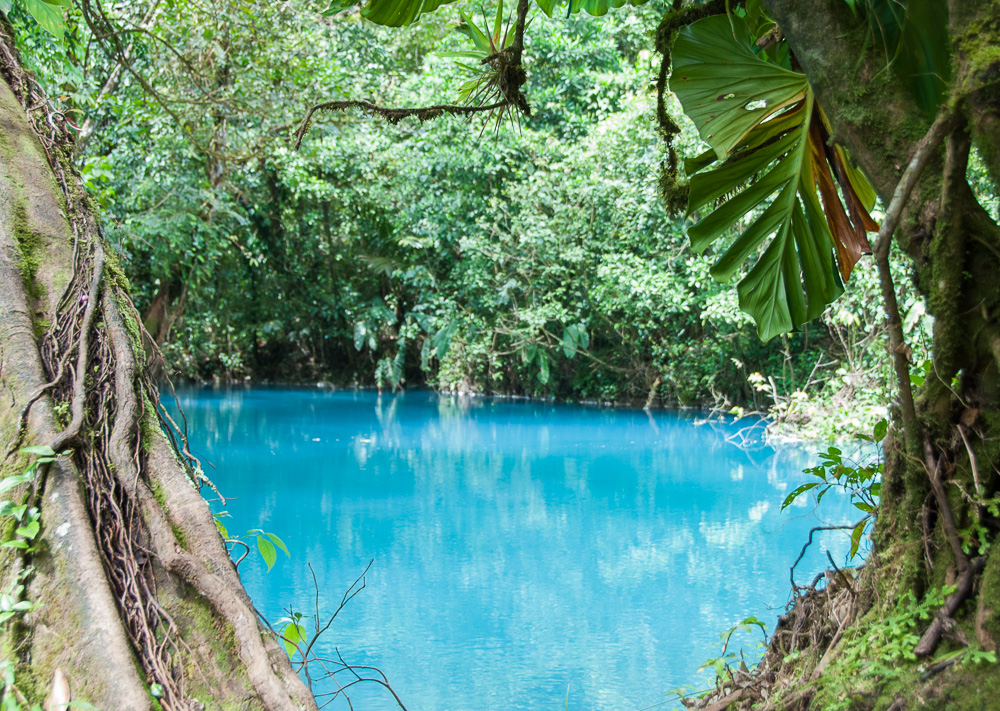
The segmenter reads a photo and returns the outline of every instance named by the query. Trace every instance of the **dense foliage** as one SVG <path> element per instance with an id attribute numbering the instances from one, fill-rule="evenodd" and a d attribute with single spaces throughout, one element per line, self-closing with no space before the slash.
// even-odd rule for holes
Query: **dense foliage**
<path id="1" fill-rule="evenodd" d="M 350 12 L 324 19 L 319 5 L 197 2 L 139 16 L 123 3 L 108 22 L 144 29 L 109 49 L 71 11 L 65 49 L 12 8 L 39 75 L 61 91 L 69 116 L 87 115 L 98 126 L 80 158 L 92 192 L 113 218 L 112 232 L 148 327 L 179 376 L 202 380 L 324 381 L 386 387 L 423 384 L 450 390 L 685 405 L 717 404 L 767 409 L 800 426 L 825 413 L 819 431 L 865 429 L 883 414 L 890 369 L 881 341 L 872 265 L 861 262 L 843 298 L 816 323 L 763 345 L 731 288 L 713 280 L 708 262 L 689 251 L 683 218 L 668 215 L 655 185 L 665 150 L 655 129 L 655 63 L 648 46 L 662 7 L 624 8 L 603 18 L 533 16 L 525 42 L 531 116 L 497 131 L 474 118 L 387 124 L 353 113 L 320 118 L 298 152 L 289 137 L 310 103 L 327 98 L 371 98 L 388 105 L 422 105 L 453 98 L 468 71 L 442 53 L 470 48 L 444 9 L 404 34 L 376 27 Z M 691 156 L 705 149 L 689 126 L 674 146 Z M 920 328 L 920 304 L 911 298 L 909 328 Z M 128 68 L 108 91 L 106 80 L 122 61 Z M 454 10 L 479 18 L 483 11 L 461 3 Z"/>

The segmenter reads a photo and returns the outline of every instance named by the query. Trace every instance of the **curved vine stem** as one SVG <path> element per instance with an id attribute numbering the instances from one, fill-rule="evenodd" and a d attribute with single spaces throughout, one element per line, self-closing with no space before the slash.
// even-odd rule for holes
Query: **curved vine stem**
<path id="1" fill-rule="evenodd" d="M 323 102 L 314 105 L 307 111 L 295 133 L 294 149 L 298 150 L 315 114 L 319 111 L 341 111 L 355 108 L 383 119 L 394 125 L 405 118 L 416 118 L 422 121 L 435 119 L 445 115 L 464 116 L 500 111 L 501 119 L 505 110 L 515 108 L 526 115 L 530 114 L 530 109 L 520 88 L 524 82 L 524 75 L 521 69 L 524 41 L 523 37 L 530 0 L 518 0 L 514 39 L 510 46 L 482 60 L 483 65 L 497 62 L 508 71 L 515 69 L 498 90 L 501 99 L 492 103 L 476 105 L 452 104 L 440 104 L 421 107 L 397 108 L 382 106 L 365 100 L 338 100 Z"/>

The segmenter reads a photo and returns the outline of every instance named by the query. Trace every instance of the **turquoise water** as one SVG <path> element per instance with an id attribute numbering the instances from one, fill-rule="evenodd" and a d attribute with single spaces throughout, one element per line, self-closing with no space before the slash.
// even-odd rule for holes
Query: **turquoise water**
<path id="1" fill-rule="evenodd" d="M 695 414 L 602 409 L 566 405 L 446 398 L 416 391 L 395 397 L 368 393 L 257 389 L 182 392 L 193 449 L 216 467 L 206 469 L 229 500 L 227 526 L 234 533 L 257 527 L 279 534 L 290 550 L 269 573 L 256 553 L 241 564 L 240 573 L 259 610 L 274 621 L 289 607 L 311 615 L 316 597 L 308 564 L 315 570 L 323 609 L 332 613 L 345 590 L 373 559 L 364 590 L 345 607 L 319 645 L 322 654 L 381 668 L 410 711 L 642 709 L 666 701 L 668 690 L 706 678 L 699 663 L 718 654 L 720 632 L 752 614 L 773 627 L 789 595 L 789 571 L 812 525 L 850 522 L 852 514 L 831 496 L 824 501 L 821 520 L 808 504 L 779 514 L 780 503 L 814 459 L 798 448 L 745 452 L 723 441 L 729 430 L 695 424 Z M 797 581 L 807 582 L 824 567 L 827 547 L 840 565 L 848 547 L 845 534 L 825 533 L 796 571 Z M 356 711 L 396 708 L 390 696 L 371 683 L 350 689 Z M 328 708 L 349 708 L 340 698 Z"/>

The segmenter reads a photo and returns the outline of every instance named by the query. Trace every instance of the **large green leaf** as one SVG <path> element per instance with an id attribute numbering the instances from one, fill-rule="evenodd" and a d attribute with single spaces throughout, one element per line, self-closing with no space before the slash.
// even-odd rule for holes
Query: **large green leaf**
<path id="1" fill-rule="evenodd" d="M 377 24 L 394 27 L 398 27 L 408 25 L 416 21 L 422 14 L 431 12 L 444 5 L 455 0 L 371 0 L 362 11 L 362 16 Z"/>
<path id="2" fill-rule="evenodd" d="M 949 19 L 948 4 L 939 0 L 863 0 L 855 4 L 868 21 L 870 35 L 885 54 L 894 71 L 906 84 L 918 103 L 930 116 L 944 100 L 951 76 L 951 64 L 949 34 L 942 29 L 948 27 Z"/>
<path id="3" fill-rule="evenodd" d="M 56 37 L 57 41 L 62 42 L 65 30 L 64 7 L 70 4 L 59 0 L 48 2 L 44 0 L 22 0 L 24 7 L 35 19 L 41 27 Z"/>
<path id="4" fill-rule="evenodd" d="M 750 49 L 752 39 L 745 23 L 735 16 L 732 21 L 725 15 L 717 15 L 701 20 L 679 31 L 672 53 L 673 67 L 670 85 L 705 141 L 715 150 L 718 158 L 722 159 L 739 144 L 754 127 L 783 108 L 802 100 L 808 91 L 808 83 L 804 75 L 761 60 Z"/>
<path id="5" fill-rule="evenodd" d="M 710 271 L 717 280 L 728 281 L 755 255 L 759 255 L 737 287 L 741 308 L 755 319 L 760 337 L 765 341 L 817 317 L 843 290 L 841 276 L 846 279 L 860 255 L 870 250 L 864 231 L 874 225 L 867 211 L 867 184 L 841 153 L 829 148 L 821 112 L 804 76 L 760 59 L 752 50 L 753 40 L 741 19 L 714 15 L 680 30 L 672 52 L 674 64 L 671 87 L 713 152 L 688 161 L 689 170 L 695 173 L 690 182 L 688 212 L 702 217 L 688 232 L 694 250 L 701 252 L 731 234 L 731 227 L 743 225 L 741 233 L 727 245 Z M 837 190 L 838 184 L 848 205 L 846 211 Z"/>
<path id="6" fill-rule="evenodd" d="M 593 16 L 603 16 L 611 9 L 621 8 L 627 4 L 634 6 L 640 6 L 649 0 L 571 0 L 569 12 L 573 14 L 583 11 Z"/>

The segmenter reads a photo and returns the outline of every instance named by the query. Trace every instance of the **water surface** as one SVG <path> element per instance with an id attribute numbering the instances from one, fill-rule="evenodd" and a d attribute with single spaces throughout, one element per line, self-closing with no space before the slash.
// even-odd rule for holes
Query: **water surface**
<path id="1" fill-rule="evenodd" d="M 258 608 L 271 619 L 280 618 L 288 607 L 311 614 L 315 602 L 311 563 L 327 613 L 372 559 L 365 588 L 342 612 L 320 644 L 323 653 L 382 668 L 410 711 L 639 710 L 664 701 L 668 690 L 704 678 L 697 666 L 720 651 L 719 632 L 754 614 L 772 627 L 789 594 L 788 571 L 813 525 L 850 522 L 852 514 L 830 497 L 824 502 L 821 522 L 809 504 L 779 514 L 780 503 L 814 459 L 799 449 L 744 451 L 724 441 L 725 428 L 695 425 L 695 414 L 602 409 L 578 406 L 438 397 L 425 392 L 381 397 L 373 393 L 254 389 L 182 393 L 194 448 L 217 468 L 207 469 L 229 501 L 226 524 L 233 533 L 259 527 L 282 537 L 292 553 L 269 572 L 256 554 L 240 564 L 241 575 Z M 826 547 L 843 561 L 847 536 L 822 533 L 796 574 L 804 582 L 824 567 Z M 373 685 L 351 689 L 355 710 L 395 709 L 391 697 Z M 348 709 L 340 700 L 327 708 Z"/>

